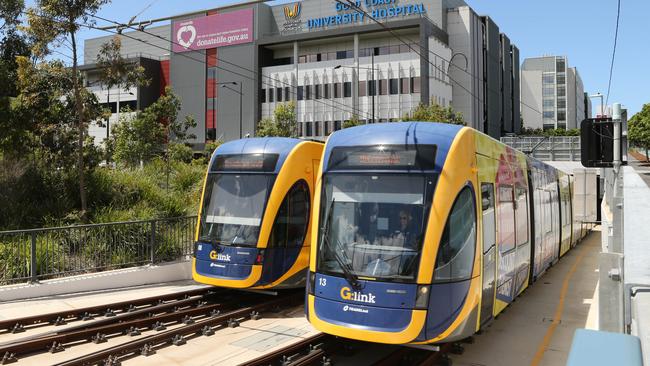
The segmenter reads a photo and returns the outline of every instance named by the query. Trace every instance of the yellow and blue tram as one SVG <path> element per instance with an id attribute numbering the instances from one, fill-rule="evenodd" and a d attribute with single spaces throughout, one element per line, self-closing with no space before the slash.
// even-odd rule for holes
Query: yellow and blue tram
<path id="1" fill-rule="evenodd" d="M 457 125 L 423 122 L 404 122 L 360 126 L 333 133 L 327 142 L 321 163 L 313 208 L 312 251 L 305 309 L 309 322 L 323 332 L 358 340 L 395 344 L 424 344 L 449 342 L 470 336 L 496 316 L 579 239 L 572 216 L 570 177 L 548 165 L 532 159 L 473 129 Z"/>
<path id="2" fill-rule="evenodd" d="M 243 139 L 225 143 L 216 150 L 209 163 L 201 199 L 192 267 L 194 281 L 222 287 L 259 289 L 300 287 L 305 285 L 305 275 L 310 253 L 310 222 L 311 202 L 314 192 L 316 175 L 323 149 L 323 143 L 276 137 Z"/>

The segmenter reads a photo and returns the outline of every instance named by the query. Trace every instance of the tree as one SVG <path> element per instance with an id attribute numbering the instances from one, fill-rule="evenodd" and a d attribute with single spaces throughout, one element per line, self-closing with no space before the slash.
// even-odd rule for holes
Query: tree
<path id="1" fill-rule="evenodd" d="M 349 119 L 344 121 L 342 127 L 343 129 L 348 128 L 358 126 L 363 124 L 359 119 L 357 115 L 355 114 Z"/>
<path id="2" fill-rule="evenodd" d="M 270 136 L 287 137 L 297 137 L 298 133 L 297 124 L 297 120 L 295 108 L 295 102 L 291 101 L 290 102 L 278 104 L 275 109 L 273 119 L 269 118 L 263 118 L 258 124 L 256 135 L 262 137 Z"/>
<path id="3" fill-rule="evenodd" d="M 99 81 L 107 90 L 107 104 L 110 105 L 110 90 L 117 85 L 118 91 L 123 88 L 125 91 L 132 87 L 140 85 L 148 85 L 150 81 L 146 78 L 144 68 L 124 58 L 121 53 L 121 40 L 117 35 L 109 41 L 101 45 L 97 57 L 97 66 L 100 70 L 99 77 Z M 108 142 L 110 129 L 110 119 L 107 119 L 107 130 L 106 139 Z M 107 149 L 107 153 L 106 160 L 110 161 L 110 149 Z"/>
<path id="4" fill-rule="evenodd" d="M 142 111 L 137 112 L 135 116 L 124 116 L 118 125 L 113 128 L 113 144 L 115 148 L 115 158 L 124 165 L 132 167 L 137 166 L 141 161 L 146 162 L 157 156 L 168 156 L 169 145 L 178 142 L 183 143 L 188 139 L 196 137 L 187 131 L 191 128 L 196 127 L 196 122 L 191 116 L 187 116 L 182 120 L 178 121 L 178 113 L 181 107 L 181 100 L 172 92 L 171 88 L 167 87 L 164 94 L 156 101 Z"/>
<path id="5" fill-rule="evenodd" d="M 410 116 L 408 115 L 403 118 L 404 121 L 418 121 L 439 122 L 463 125 L 466 125 L 461 112 L 456 112 L 450 107 L 445 107 L 441 106 L 432 100 L 428 105 L 421 103 L 411 112 Z"/>
<path id="6" fill-rule="evenodd" d="M 647 160 L 649 160 L 648 151 L 650 148 L 650 103 L 643 105 L 642 110 L 634 115 L 628 122 L 628 137 L 631 143 L 644 149 L 646 154 Z"/>
<path id="7" fill-rule="evenodd" d="M 29 25 L 27 30 L 34 40 L 32 51 L 38 57 L 44 57 L 57 47 L 66 44 L 72 51 L 71 87 L 75 110 L 77 137 L 77 169 L 78 173 L 81 213 L 81 217 L 84 222 L 87 218 L 87 205 L 84 166 L 84 143 L 88 122 L 88 117 L 83 103 L 81 79 L 78 68 L 77 33 L 83 23 L 95 23 L 89 19 L 109 0 L 36 0 L 36 7 L 31 8 L 26 12 Z"/>

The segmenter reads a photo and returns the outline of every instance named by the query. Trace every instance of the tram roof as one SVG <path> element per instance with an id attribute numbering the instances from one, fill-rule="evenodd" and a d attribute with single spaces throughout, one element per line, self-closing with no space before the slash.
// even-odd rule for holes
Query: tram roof
<path id="1" fill-rule="evenodd" d="M 212 165 L 214 157 L 218 155 L 241 154 L 278 154 L 278 159 L 275 170 L 276 174 L 280 170 L 286 158 L 296 145 L 304 141 L 296 138 L 276 137 L 260 137 L 258 138 L 248 138 L 231 141 L 224 143 L 218 147 L 213 155 L 210 165 Z"/>
<path id="2" fill-rule="evenodd" d="M 324 161 L 328 162 L 333 148 L 343 146 L 349 147 L 360 146 L 395 145 L 415 146 L 419 144 L 424 145 L 437 145 L 436 162 L 436 170 L 441 170 L 449 150 L 454 139 L 463 126 L 445 123 L 429 122 L 419 122 L 403 122 L 368 124 L 344 129 L 336 132 L 329 137 L 325 148 Z"/>

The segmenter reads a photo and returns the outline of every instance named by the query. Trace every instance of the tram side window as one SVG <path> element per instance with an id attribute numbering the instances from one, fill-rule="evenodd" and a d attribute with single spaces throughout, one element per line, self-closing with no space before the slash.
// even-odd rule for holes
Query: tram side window
<path id="1" fill-rule="evenodd" d="M 520 187 L 516 187 L 516 194 L 517 195 L 516 202 L 516 239 L 517 245 L 522 245 L 528 243 L 528 202 L 527 189 Z"/>
<path id="2" fill-rule="evenodd" d="M 281 205 L 273 225 L 268 245 L 269 248 L 276 247 L 284 247 L 301 246 L 304 240 L 309 220 L 310 200 L 309 188 L 303 179 L 295 184 L 288 192 Z"/>
<path id="3" fill-rule="evenodd" d="M 501 247 L 499 251 L 504 252 L 509 251 L 515 247 L 515 222 L 514 199 L 514 188 L 510 185 L 499 185 L 498 190 L 498 215 L 497 217 L 498 223 L 499 243 Z"/>
<path id="4" fill-rule="evenodd" d="M 434 273 L 434 280 L 445 281 L 461 280 L 470 278 L 474 259 L 476 240 L 476 215 L 473 195 L 470 187 L 465 187 L 457 197 L 447 221 L 440 243 L 436 259 L 436 267 Z"/>
<path id="5" fill-rule="evenodd" d="M 493 184 L 489 183 L 482 183 L 481 186 L 481 195 L 482 205 L 481 203 L 482 211 L 484 212 L 494 207 L 493 186 Z"/>

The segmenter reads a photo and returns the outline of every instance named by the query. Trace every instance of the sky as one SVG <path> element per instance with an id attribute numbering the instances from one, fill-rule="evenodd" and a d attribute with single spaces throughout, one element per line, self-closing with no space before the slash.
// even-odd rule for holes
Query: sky
<path id="1" fill-rule="evenodd" d="M 591 94 L 607 93 L 609 74 L 615 31 L 617 0 L 465 0 L 479 15 L 489 15 L 520 50 L 521 62 L 527 57 L 546 55 L 563 55 L 567 57 L 569 66 L 576 67 L 582 78 L 585 90 Z M 619 102 L 628 108 L 629 117 L 639 111 L 644 103 L 650 103 L 650 26 L 647 16 L 650 12 L 650 0 L 621 0 L 621 8 L 619 30 L 609 103 Z M 224 0 L 209 1 L 147 0 L 143 1 L 123 0 L 114 0 L 98 12 L 99 16 L 126 23 L 131 17 L 138 15 L 136 20 L 147 20 L 235 3 L 240 1 Z M 81 40 L 108 34 L 98 30 L 83 30 L 80 35 Z M 601 100 L 593 98 L 593 112 L 597 111 Z M 293 1 L 278 0 L 269 3 L 284 3 Z M 108 25 L 98 21 L 98 26 Z M 34 0 L 27 2 L 29 6 Z"/>

